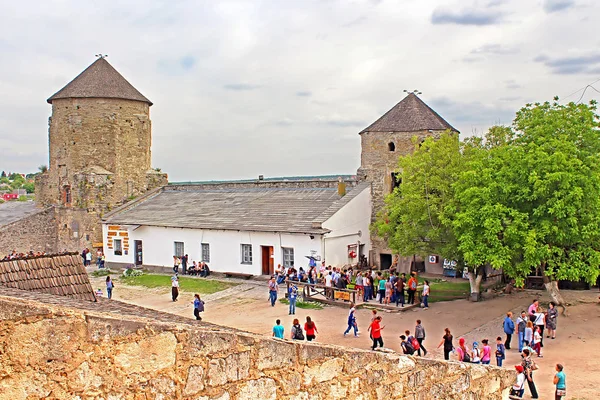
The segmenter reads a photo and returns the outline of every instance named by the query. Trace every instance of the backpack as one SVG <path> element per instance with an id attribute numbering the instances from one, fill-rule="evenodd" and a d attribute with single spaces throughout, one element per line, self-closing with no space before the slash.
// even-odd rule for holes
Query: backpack
<path id="1" fill-rule="evenodd" d="M 301 327 L 299 326 L 294 326 L 294 339 L 299 340 L 304 340 L 305 338 Z"/>
<path id="2" fill-rule="evenodd" d="M 409 355 L 413 355 L 415 351 L 415 350 L 411 343 L 407 341 L 402 343 L 404 344 L 404 348 L 405 354 Z"/>
<path id="3" fill-rule="evenodd" d="M 198 307 L 199 312 L 204 312 L 204 303 L 205 305 L 204 301 L 201 300 Z"/>
<path id="4" fill-rule="evenodd" d="M 420 349 L 420 345 L 417 339 L 415 338 L 413 338 L 411 344 L 414 350 L 418 350 Z"/>
<path id="5" fill-rule="evenodd" d="M 471 362 L 471 358 L 468 352 L 464 352 L 463 359 L 462 361 L 465 362 Z"/>
<path id="6" fill-rule="evenodd" d="M 417 283 L 415 279 L 412 279 L 412 283 L 411 281 L 410 286 L 411 290 L 416 290 L 417 286 Z"/>

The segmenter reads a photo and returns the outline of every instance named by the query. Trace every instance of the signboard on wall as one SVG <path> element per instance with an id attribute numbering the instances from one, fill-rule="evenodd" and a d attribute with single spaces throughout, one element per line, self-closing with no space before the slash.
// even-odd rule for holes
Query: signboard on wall
<path id="1" fill-rule="evenodd" d="M 337 299 L 345 300 L 350 301 L 350 292 L 335 291 L 334 294 L 334 298 Z"/>

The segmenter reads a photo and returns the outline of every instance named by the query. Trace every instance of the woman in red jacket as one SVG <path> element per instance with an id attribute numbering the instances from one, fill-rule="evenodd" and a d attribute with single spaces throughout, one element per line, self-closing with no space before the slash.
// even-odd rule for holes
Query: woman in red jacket
<path id="1" fill-rule="evenodd" d="M 316 339 L 316 337 L 315 333 L 319 333 L 316 326 L 309 316 L 306 317 L 306 322 L 304 326 L 304 329 L 306 333 L 306 337 L 307 341 L 311 341 L 315 339 Z"/>

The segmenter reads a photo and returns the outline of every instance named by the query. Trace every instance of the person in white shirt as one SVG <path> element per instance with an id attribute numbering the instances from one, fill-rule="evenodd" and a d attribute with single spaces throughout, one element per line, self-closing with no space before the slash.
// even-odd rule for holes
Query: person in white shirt
<path id="1" fill-rule="evenodd" d="M 540 307 L 534 315 L 535 317 L 534 323 L 535 327 L 539 327 L 540 331 L 541 338 L 540 342 L 540 346 L 543 347 L 543 335 L 545 323 L 545 315 L 544 310 Z M 535 328 L 534 331 L 535 333 Z"/>
<path id="2" fill-rule="evenodd" d="M 429 280 L 425 280 L 422 293 L 422 301 L 424 309 L 428 309 L 428 299 L 430 292 Z"/>
<path id="3" fill-rule="evenodd" d="M 177 300 L 179 293 L 179 279 L 177 275 L 175 275 L 171 278 L 172 282 L 172 298 L 173 302 L 177 301 Z"/>
<path id="4" fill-rule="evenodd" d="M 515 368 L 517 372 L 517 378 L 516 383 L 512 386 L 511 395 L 516 396 L 519 398 L 522 398 L 524 394 L 525 389 L 524 388 L 526 378 L 524 373 L 524 369 L 522 365 L 516 365 Z"/>
<path id="5" fill-rule="evenodd" d="M 326 296 L 329 297 L 333 297 L 333 290 L 331 289 L 332 285 L 333 275 L 332 271 L 329 271 L 327 275 L 325 277 L 325 286 L 327 287 L 326 292 Z"/>

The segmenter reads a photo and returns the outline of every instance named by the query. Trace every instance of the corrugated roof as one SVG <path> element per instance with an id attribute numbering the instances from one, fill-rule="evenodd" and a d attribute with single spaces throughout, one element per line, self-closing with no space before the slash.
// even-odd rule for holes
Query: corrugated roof
<path id="1" fill-rule="evenodd" d="M 95 295 L 84 266 L 81 256 L 77 254 L 68 254 L 66 255 L 52 255 L 29 258 L 24 258 L 5 261 L 0 261 L 0 286 L 17 289 L 47 293 L 55 295 L 72 297 L 83 300 L 96 301 Z"/>
<path id="2" fill-rule="evenodd" d="M 0 226 L 7 225 L 21 219 L 32 215 L 39 212 L 43 212 L 44 210 L 37 208 L 35 203 L 32 201 L 23 202 L 15 201 L 11 201 L 0 204 Z"/>
<path id="3" fill-rule="evenodd" d="M 411 132 L 433 130 L 447 130 L 459 132 L 418 97 L 414 94 L 410 93 L 401 101 L 371 125 L 360 132 L 361 134 L 365 132 Z"/>
<path id="4" fill-rule="evenodd" d="M 133 86 L 104 58 L 99 58 L 64 87 L 48 99 L 48 103 L 52 103 L 54 99 L 75 98 L 113 98 L 140 101 L 152 105 L 152 102 L 144 96 Z"/>
<path id="5" fill-rule="evenodd" d="M 319 234 L 327 232 L 320 224 L 340 209 L 362 191 L 370 187 L 370 183 L 364 182 L 352 188 L 348 186 L 346 195 L 340 198 L 336 187 L 314 188 L 267 187 L 263 188 L 231 188 L 227 189 L 211 188 L 207 185 L 198 185 L 198 189 L 174 190 L 164 190 L 133 207 L 111 214 L 104 222 L 109 224 L 130 225 L 141 225 L 205 229 L 299 233 Z"/>

